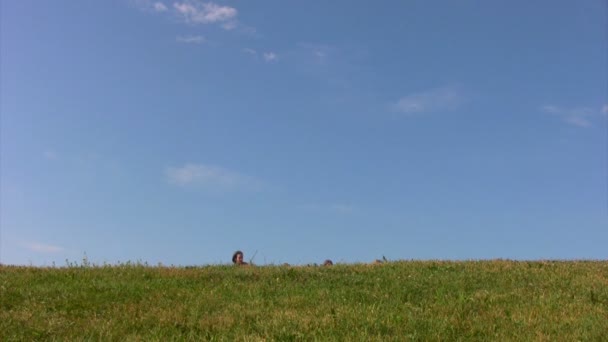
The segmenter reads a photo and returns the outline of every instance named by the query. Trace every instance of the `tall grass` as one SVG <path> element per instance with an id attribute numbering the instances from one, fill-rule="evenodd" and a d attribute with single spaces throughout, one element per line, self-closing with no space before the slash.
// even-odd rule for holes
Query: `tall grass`
<path id="1" fill-rule="evenodd" d="M 608 261 L 518 261 L 494 260 L 489 261 L 413 261 L 393 262 L 376 265 L 337 265 L 330 267 L 295 267 L 275 266 L 253 267 L 211 266 L 182 268 L 176 267 L 154 267 L 138 264 L 111 266 L 77 265 L 61 268 L 45 268 L 0 266 L 0 341 L 25 340 L 249 340 L 477 340 L 602 341 L 608 337 Z"/>

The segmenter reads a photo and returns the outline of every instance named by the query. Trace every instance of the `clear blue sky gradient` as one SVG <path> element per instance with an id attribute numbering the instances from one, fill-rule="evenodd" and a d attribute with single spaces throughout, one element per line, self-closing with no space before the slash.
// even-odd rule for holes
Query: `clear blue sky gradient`
<path id="1" fill-rule="evenodd" d="M 193 0 L 37 1 L 0 1 L 0 262 L 4 264 L 60 265 L 86 257 L 93 263 L 137 261 L 178 265 L 229 263 L 233 250 L 240 249 L 257 264 L 283 263 L 366 262 L 385 256 L 390 259 L 608 259 L 608 60 L 607 1 L 304 1 L 199 1 Z"/>

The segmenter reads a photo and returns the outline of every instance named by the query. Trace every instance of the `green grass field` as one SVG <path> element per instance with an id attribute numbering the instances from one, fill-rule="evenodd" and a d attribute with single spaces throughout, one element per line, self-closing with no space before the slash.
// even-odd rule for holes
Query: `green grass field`
<path id="1" fill-rule="evenodd" d="M 269 340 L 287 341 L 292 340 L 417 340 L 606 341 L 608 337 L 608 261 L 518 261 L 492 260 L 488 261 L 404 261 L 373 265 L 354 264 L 325 267 L 297 267 L 275 266 L 250 267 L 214 266 L 188 267 L 152 267 L 141 265 L 95 266 L 90 265 L 50 268 L 0 266 L 0 340 L 241 340 L 246 341 Z"/>

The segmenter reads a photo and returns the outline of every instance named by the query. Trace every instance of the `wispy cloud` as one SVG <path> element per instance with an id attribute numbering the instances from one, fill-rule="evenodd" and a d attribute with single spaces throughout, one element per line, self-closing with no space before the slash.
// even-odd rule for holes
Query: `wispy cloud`
<path id="1" fill-rule="evenodd" d="M 238 23 L 235 21 L 231 21 L 233 20 L 229 21 L 228 21 L 222 24 L 222 28 L 224 28 L 226 30 L 233 30 L 237 28 L 238 27 Z"/>
<path id="2" fill-rule="evenodd" d="M 227 6 L 221 6 L 211 2 L 203 2 L 195 0 L 189 0 L 182 2 L 177 2 L 173 3 L 173 7 L 177 13 L 186 23 L 197 24 L 202 24 L 234 22 L 238 14 L 235 8 Z"/>
<path id="3" fill-rule="evenodd" d="M 592 126 L 592 121 L 594 117 L 604 112 L 605 114 L 607 105 L 605 105 L 599 110 L 588 107 L 584 107 L 566 108 L 558 106 L 552 105 L 545 105 L 540 108 L 542 112 L 554 115 L 560 118 L 567 123 L 578 127 L 587 128 Z"/>
<path id="4" fill-rule="evenodd" d="M 265 52 L 263 55 L 264 60 L 267 62 L 273 62 L 278 60 L 278 57 L 276 53 L 272 52 Z"/>
<path id="5" fill-rule="evenodd" d="M 233 7 L 218 4 L 211 1 L 195 0 L 180 0 L 172 2 L 168 0 L 126 0 L 132 5 L 140 10 L 145 12 L 169 15 L 175 17 L 179 21 L 190 25 L 209 24 L 216 24 L 225 30 L 254 37 L 259 37 L 257 30 L 253 27 L 241 23 L 237 18 L 239 13 L 237 9 Z"/>
<path id="6" fill-rule="evenodd" d="M 197 164 L 189 163 L 179 167 L 167 167 L 166 173 L 169 183 L 184 187 L 201 187 L 217 189 L 251 189 L 256 190 L 261 187 L 261 182 L 249 176 L 237 172 L 213 165 Z"/>
<path id="7" fill-rule="evenodd" d="M 143 11 L 150 12 L 165 12 L 169 9 L 168 8 L 164 3 L 160 1 L 148 0 L 129 0 L 130 3 L 134 6 Z"/>
<path id="8" fill-rule="evenodd" d="M 167 6 L 161 2 L 155 2 L 153 5 L 154 10 L 157 12 L 164 12 L 168 10 Z"/>
<path id="9" fill-rule="evenodd" d="M 393 109 L 399 112 L 407 114 L 416 114 L 428 112 L 432 112 L 453 110 L 459 107 L 467 101 L 463 93 L 459 88 L 451 86 L 447 86 L 422 92 L 413 93 L 405 96 L 392 105 Z"/>
<path id="10" fill-rule="evenodd" d="M 301 51 L 302 57 L 310 62 L 323 65 L 327 63 L 331 55 L 335 55 L 337 52 L 337 48 L 335 47 L 324 44 L 300 43 L 299 42 L 298 46 Z"/>
<path id="11" fill-rule="evenodd" d="M 245 54 L 246 53 L 252 56 L 257 57 L 257 51 L 253 49 L 249 48 L 245 48 L 242 50 Z"/>
<path id="12" fill-rule="evenodd" d="M 204 37 L 199 35 L 200 36 L 180 36 L 176 37 L 176 41 L 181 43 L 190 44 L 201 44 L 205 42 L 205 38 Z"/>
<path id="13" fill-rule="evenodd" d="M 250 48 L 243 48 L 242 51 L 255 59 L 262 58 L 265 62 L 269 63 L 276 62 L 279 60 L 279 55 L 276 53 L 271 51 L 265 52 L 258 52 L 257 50 Z"/>
<path id="14" fill-rule="evenodd" d="M 313 53 L 316 58 L 323 59 L 327 56 L 327 53 L 323 51 L 317 50 L 318 51 L 314 51 Z"/>
<path id="15" fill-rule="evenodd" d="M 62 247 L 53 245 L 45 244 L 34 242 L 24 243 L 24 247 L 31 251 L 39 253 L 57 253 L 65 251 L 66 250 Z"/>

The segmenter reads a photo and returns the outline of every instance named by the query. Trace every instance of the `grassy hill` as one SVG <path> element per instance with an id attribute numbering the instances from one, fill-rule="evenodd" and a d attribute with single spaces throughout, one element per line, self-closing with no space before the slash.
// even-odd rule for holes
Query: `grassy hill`
<path id="1" fill-rule="evenodd" d="M 21 340 L 250 340 L 478 340 L 601 341 L 608 337 L 608 261 L 492 261 L 404 261 L 373 265 L 337 265 L 329 267 L 298 267 L 276 266 L 251 267 L 213 266 L 189 267 L 153 267 L 129 264 L 116 266 L 73 265 L 62 268 L 45 268 L 0 266 L 0 341 Z"/>

